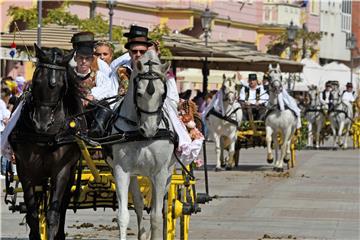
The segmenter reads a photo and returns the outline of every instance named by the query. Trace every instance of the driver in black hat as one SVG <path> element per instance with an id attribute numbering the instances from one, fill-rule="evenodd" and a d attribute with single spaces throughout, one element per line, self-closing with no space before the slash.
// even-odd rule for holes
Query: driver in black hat
<path id="1" fill-rule="evenodd" d="M 239 100 L 243 108 L 248 110 L 249 111 L 244 111 L 244 119 L 247 120 L 251 120 L 251 118 L 254 120 L 260 120 L 265 110 L 265 104 L 268 98 L 268 95 L 262 86 L 258 85 L 257 78 L 257 74 L 253 73 L 252 73 L 248 75 L 248 86 L 244 86 L 241 90 L 240 93 Z"/>
<path id="2" fill-rule="evenodd" d="M 83 96 L 87 99 L 82 103 L 86 106 L 90 103 L 87 101 L 97 101 L 99 104 L 109 106 L 105 99 L 117 95 L 110 78 L 104 73 L 92 67 L 93 62 L 98 60 L 93 56 L 95 41 L 93 32 L 81 32 L 76 34 L 72 37 L 71 41 L 76 52 L 74 59 L 76 63 L 75 72 L 78 76 L 82 78 L 80 85 Z M 93 119 L 89 116 L 87 116 L 88 123 L 91 124 L 91 128 L 88 135 L 94 137 L 99 137 L 103 135 L 105 131 L 105 120 L 111 115 L 111 111 L 105 108 L 98 107 L 95 114 L 95 118 Z"/>
<path id="3" fill-rule="evenodd" d="M 342 94 L 342 100 L 343 102 L 347 102 L 351 104 L 355 101 L 356 97 L 356 94 L 354 90 L 353 92 L 353 84 L 350 82 L 349 81 L 346 85 L 346 89 Z"/>
<path id="4" fill-rule="evenodd" d="M 118 83 L 118 91 L 119 95 L 125 95 L 127 91 L 128 87 L 128 83 L 133 67 L 132 67 L 141 56 L 147 51 L 149 47 L 153 45 L 152 41 L 148 37 L 148 29 L 144 27 L 132 25 L 129 32 L 123 35 L 128 38 L 128 42 L 125 44 L 125 48 L 129 51 L 125 54 L 116 59 L 111 63 L 111 67 L 117 72 L 111 76 L 114 78 L 115 77 Z"/>

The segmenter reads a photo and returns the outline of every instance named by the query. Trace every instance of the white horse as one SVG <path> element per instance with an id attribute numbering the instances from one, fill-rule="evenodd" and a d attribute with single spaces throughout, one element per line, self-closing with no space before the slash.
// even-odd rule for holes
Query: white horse
<path id="1" fill-rule="evenodd" d="M 283 94 L 283 88 L 281 80 L 281 74 L 279 64 L 276 69 L 269 65 L 270 86 L 269 87 L 269 109 L 265 119 L 266 130 L 267 152 L 267 159 L 268 163 L 272 163 L 274 159 L 273 157 L 271 145 L 273 139 L 274 147 L 276 154 L 275 167 L 273 168 L 277 171 L 283 171 L 283 163 L 289 161 L 291 156 L 290 148 L 292 137 L 295 133 L 297 120 L 295 114 L 289 109 L 284 108 L 282 100 Z M 280 158 L 277 155 L 278 150 L 279 146 L 278 139 L 278 133 L 281 133 L 282 139 L 281 153 Z"/>
<path id="2" fill-rule="evenodd" d="M 237 138 L 237 130 L 241 123 L 242 116 L 243 114 L 240 105 L 237 101 L 238 92 L 236 86 L 237 85 L 236 76 L 226 78 L 223 74 L 223 83 L 221 88 L 213 99 L 204 115 L 208 115 L 206 120 L 208 128 L 213 135 L 213 138 L 215 142 L 215 146 L 217 161 L 215 171 L 223 170 L 221 165 L 226 165 L 226 169 L 229 170 L 235 166 L 234 156 L 235 150 L 235 145 Z M 224 159 L 224 148 L 228 147 L 228 157 L 226 162 Z"/>
<path id="3" fill-rule="evenodd" d="M 345 149 L 347 148 L 347 140 L 352 123 L 353 115 L 353 109 L 351 104 L 347 102 L 341 100 L 340 92 L 337 88 L 332 91 L 333 97 L 334 107 L 329 113 L 329 117 L 332 131 L 333 135 L 333 147 L 336 148 L 336 145 Z"/>
<path id="4" fill-rule="evenodd" d="M 151 239 L 163 239 L 163 219 L 162 214 L 164 195 L 165 197 L 175 161 L 173 157 L 174 144 L 170 137 L 166 124 L 163 118 L 166 114 L 163 110 L 163 106 L 166 96 L 167 91 L 165 74 L 170 64 L 161 64 L 157 54 L 153 51 L 148 51 L 140 59 L 135 66 L 129 82 L 128 92 L 120 105 L 118 113 L 119 117 L 114 124 L 112 134 L 122 133 L 128 136 L 129 140 L 120 142 L 113 145 L 113 160 L 109 162 L 113 169 L 113 173 L 116 183 L 116 188 L 119 208 L 118 215 L 118 219 L 120 230 L 120 239 L 126 239 L 127 229 L 129 223 L 128 196 L 129 185 L 132 193 L 138 224 L 138 239 L 146 239 L 146 232 L 142 222 L 142 214 L 144 206 L 142 197 L 138 185 L 136 176 L 140 175 L 149 177 L 152 183 L 152 189 L 151 212 L 150 220 L 151 226 Z"/>
<path id="5" fill-rule="evenodd" d="M 304 115 L 308 122 L 308 141 L 307 145 L 308 147 L 312 147 L 313 145 L 313 141 L 315 135 L 315 148 L 318 149 L 320 144 L 320 132 L 324 124 L 325 120 L 324 106 L 321 102 L 320 98 L 320 94 L 318 90 L 316 85 L 310 85 L 312 86 L 308 86 L 309 90 L 308 92 L 310 99 L 310 103 L 306 109 Z"/>

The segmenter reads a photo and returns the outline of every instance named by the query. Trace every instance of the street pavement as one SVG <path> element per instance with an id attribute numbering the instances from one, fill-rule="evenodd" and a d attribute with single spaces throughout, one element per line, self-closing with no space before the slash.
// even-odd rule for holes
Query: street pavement
<path id="1" fill-rule="evenodd" d="M 281 174 L 273 172 L 271 166 L 265 163 L 266 153 L 265 148 L 253 148 L 241 151 L 239 167 L 232 171 L 214 172 L 215 156 L 213 143 L 208 143 L 207 147 L 209 171 L 209 191 L 214 200 L 201 206 L 201 212 L 191 216 L 190 240 L 205 239 L 213 240 L 228 239 L 329 239 L 352 240 L 360 239 L 360 215 L 359 211 L 360 195 L 359 191 L 360 183 L 360 150 L 302 150 L 296 152 L 297 160 L 297 166 L 289 171 Z M 80 210 L 75 214 L 70 209 L 67 214 L 66 230 L 69 239 L 118 239 L 118 231 L 114 219 L 117 213 L 109 209 L 96 211 L 92 210 Z M 1 193 L 1 239 L 27 239 L 29 230 L 24 223 L 24 215 L 17 213 L 11 213 L 3 203 L 4 193 Z M 136 239 L 136 227 L 135 214 L 131 210 L 131 219 L 128 232 L 128 239 Z M 202 171 L 196 171 L 195 175 L 198 179 L 196 187 L 198 192 L 205 192 L 204 181 L 204 175 Z M 149 215 L 145 213 L 144 218 L 149 229 Z M 5 183 L 2 179 L 2 190 Z"/>

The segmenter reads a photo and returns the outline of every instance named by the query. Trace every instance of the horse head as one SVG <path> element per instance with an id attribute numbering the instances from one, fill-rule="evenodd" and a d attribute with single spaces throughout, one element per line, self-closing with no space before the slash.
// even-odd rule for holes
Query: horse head
<path id="1" fill-rule="evenodd" d="M 151 137 L 155 136 L 158 130 L 160 122 L 162 118 L 162 109 L 167 94 L 166 79 L 165 73 L 169 70 L 170 63 L 168 62 L 162 65 L 155 51 L 149 50 L 140 58 L 136 65 L 132 76 L 134 77 L 134 87 L 133 96 L 138 118 L 137 124 L 141 134 L 145 137 Z"/>
<path id="2" fill-rule="evenodd" d="M 338 88 L 334 88 L 331 92 L 331 93 L 333 96 L 333 101 L 334 105 L 337 105 L 341 103 L 341 97 L 340 90 Z"/>
<path id="3" fill-rule="evenodd" d="M 235 75 L 232 77 L 226 77 L 225 73 L 224 75 L 223 73 L 223 81 L 221 89 L 223 96 L 223 100 L 224 102 L 228 102 L 231 106 L 235 101 L 236 99 L 238 94 L 237 87 L 239 84 L 236 80 L 236 75 Z"/>
<path id="4" fill-rule="evenodd" d="M 269 92 L 274 94 L 277 95 L 281 92 L 283 88 L 282 81 L 282 77 L 280 67 L 278 63 L 276 68 L 273 68 L 271 64 L 269 64 L 269 71 L 268 69 L 269 77 L 269 84 L 270 82 L 269 88 L 270 86 Z"/>
<path id="5" fill-rule="evenodd" d="M 64 113 L 62 103 L 62 99 L 68 87 L 67 74 L 67 66 L 73 55 L 73 52 L 65 56 L 59 48 L 53 48 L 49 50 L 42 50 L 35 44 L 36 57 L 38 59 L 36 67 L 32 80 L 32 104 L 31 119 L 34 124 L 35 130 L 36 132 L 43 133 L 47 132 L 56 120 L 60 119 L 64 119 Z"/>
<path id="6" fill-rule="evenodd" d="M 309 91 L 308 89 L 308 95 L 310 99 L 309 100 L 309 105 L 310 107 L 314 107 L 320 103 L 319 100 L 319 92 L 316 85 L 309 85 L 308 87 Z"/>

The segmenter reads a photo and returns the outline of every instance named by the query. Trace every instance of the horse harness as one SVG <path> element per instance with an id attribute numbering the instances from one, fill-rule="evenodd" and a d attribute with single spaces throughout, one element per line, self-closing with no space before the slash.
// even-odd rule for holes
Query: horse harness
<path id="1" fill-rule="evenodd" d="M 238 107 L 232 111 L 228 114 L 224 116 L 222 114 L 215 110 L 214 106 L 208 113 L 206 116 L 207 118 L 210 115 L 214 115 L 216 117 L 236 126 L 238 126 L 238 122 L 235 120 L 230 117 L 237 112 L 242 107 Z"/>

